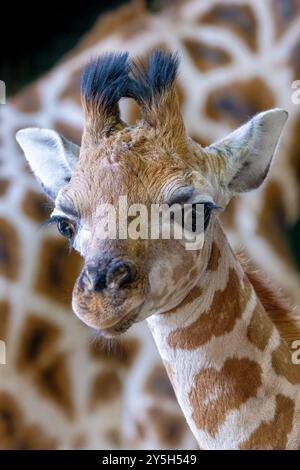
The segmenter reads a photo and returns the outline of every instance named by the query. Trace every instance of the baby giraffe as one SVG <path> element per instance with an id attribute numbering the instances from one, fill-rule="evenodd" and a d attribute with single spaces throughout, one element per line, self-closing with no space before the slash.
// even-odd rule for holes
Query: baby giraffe
<path id="1" fill-rule="evenodd" d="M 58 229 L 84 258 L 84 265 L 73 290 L 73 309 L 80 319 L 106 336 L 115 336 L 125 331 L 134 323 L 146 318 L 174 388 L 179 403 L 190 427 L 202 449 L 300 449 L 300 366 L 293 364 L 290 351 L 272 319 L 272 302 L 264 299 L 264 289 L 248 276 L 230 247 L 218 218 L 218 212 L 225 209 L 232 196 L 255 189 L 261 185 L 267 175 L 287 114 L 283 109 L 273 109 L 259 114 L 226 138 L 204 149 L 187 136 L 175 89 L 178 60 L 175 55 L 157 50 L 150 56 L 146 67 L 137 61 L 130 60 L 127 54 L 108 54 L 90 63 L 83 71 L 81 83 L 82 102 L 85 114 L 85 125 L 80 149 L 51 129 L 25 129 L 17 132 L 17 139 L 33 171 L 55 206 L 49 222 L 57 223 Z M 151 204 L 203 204 L 205 217 L 203 246 L 196 250 L 187 250 L 184 240 L 118 236 L 114 238 L 100 236 L 104 204 L 118 205 L 120 196 L 127 196 L 128 207 L 140 202 L 150 210 Z M 134 99 L 141 108 L 142 119 L 132 127 L 120 119 L 119 100 L 124 97 Z"/>

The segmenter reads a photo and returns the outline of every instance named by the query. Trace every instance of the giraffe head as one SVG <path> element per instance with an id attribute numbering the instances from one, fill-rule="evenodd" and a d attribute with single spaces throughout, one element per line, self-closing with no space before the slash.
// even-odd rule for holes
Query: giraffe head
<path id="1" fill-rule="evenodd" d="M 85 114 L 85 125 L 80 149 L 52 130 L 44 129 L 25 129 L 17 132 L 17 139 L 32 169 L 47 195 L 53 200 L 55 206 L 50 220 L 57 223 L 59 231 L 68 238 L 72 247 L 80 252 L 84 259 L 84 265 L 73 290 L 73 310 L 84 322 L 109 336 L 123 332 L 135 321 L 139 321 L 156 312 L 166 312 L 181 302 L 196 281 L 205 272 L 211 249 L 217 212 L 225 208 L 232 196 L 258 187 L 266 177 L 281 132 L 288 115 L 285 111 L 278 109 L 263 112 L 224 139 L 204 149 L 190 139 L 186 133 L 174 86 L 178 64 L 177 56 L 156 50 L 150 57 L 146 67 L 129 59 L 127 54 L 109 54 L 90 63 L 83 71 L 81 85 L 82 101 Z M 155 204 L 177 205 L 179 209 L 186 203 L 204 205 L 204 244 L 200 250 L 187 250 L 183 240 L 170 239 L 116 238 L 98 236 L 103 222 L 103 212 L 109 206 L 119 207 L 120 196 L 126 196 L 128 207 L 137 204 L 143 204 L 151 214 L 150 205 Z M 119 100 L 125 97 L 134 99 L 141 108 L 142 118 L 134 127 L 122 122 L 119 110 Z"/>

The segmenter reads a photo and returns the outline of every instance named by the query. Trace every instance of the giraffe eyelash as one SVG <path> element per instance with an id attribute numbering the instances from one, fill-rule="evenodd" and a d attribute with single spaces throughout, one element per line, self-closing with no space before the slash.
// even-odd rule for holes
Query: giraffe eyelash
<path id="1" fill-rule="evenodd" d="M 46 220 L 42 223 L 40 227 L 43 228 L 49 226 L 49 225 L 58 224 L 59 222 L 66 221 L 72 225 L 73 225 L 74 229 L 74 234 L 72 238 L 66 238 L 68 242 L 69 249 L 69 253 L 73 251 L 74 247 L 74 241 L 76 230 L 76 224 L 72 222 L 69 222 L 68 219 L 62 216 L 54 215 L 55 216 L 51 216 Z"/>
<path id="2" fill-rule="evenodd" d="M 40 226 L 42 228 L 46 227 L 53 224 L 57 223 L 63 219 L 65 218 L 61 216 L 51 216 L 43 222 Z"/>
<path id="3" fill-rule="evenodd" d="M 57 224 L 58 222 L 65 221 L 71 224 L 75 227 L 77 227 L 77 223 L 73 222 L 75 221 L 70 220 L 66 217 L 65 217 L 58 215 L 53 215 L 55 216 L 51 216 L 43 222 L 40 226 L 42 228 L 46 227 L 50 225 Z"/>
<path id="4" fill-rule="evenodd" d="M 199 202 L 194 203 L 197 204 L 201 204 L 205 206 L 210 210 L 222 210 L 223 208 L 210 201 L 206 202 L 207 201 L 201 201 Z"/>
<path id="5" fill-rule="evenodd" d="M 197 202 L 192 204 L 193 208 L 192 207 L 193 215 L 194 215 L 198 212 L 196 206 L 197 208 L 197 204 L 205 206 L 204 207 L 204 230 L 206 230 L 210 221 L 212 211 L 215 210 L 219 210 L 223 209 L 219 206 L 218 206 L 212 202 L 209 201 L 207 202 L 202 201 L 197 203 Z M 192 230 L 195 231 L 195 229 Z"/>

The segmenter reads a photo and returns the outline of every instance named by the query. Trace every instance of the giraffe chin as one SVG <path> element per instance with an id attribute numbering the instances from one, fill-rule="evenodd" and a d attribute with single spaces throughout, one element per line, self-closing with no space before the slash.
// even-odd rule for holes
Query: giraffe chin
<path id="1" fill-rule="evenodd" d="M 127 315 L 122 320 L 107 328 L 99 329 L 98 330 L 99 334 L 104 337 L 107 338 L 111 338 L 119 336 L 123 334 L 134 324 L 137 319 L 139 315 L 140 308 L 139 308 Z"/>
<path id="2" fill-rule="evenodd" d="M 109 338 L 118 336 L 126 332 L 136 321 L 139 321 L 143 318 L 140 318 L 140 313 L 144 303 L 144 301 L 140 302 L 138 305 L 126 312 L 121 315 L 119 314 L 119 320 L 113 322 L 109 322 L 107 325 L 103 326 L 97 317 L 98 317 L 99 313 L 95 315 L 95 312 L 89 312 L 89 310 L 84 310 L 78 307 L 73 300 L 72 305 L 73 311 L 78 318 L 86 325 L 91 328 L 97 331 L 101 336 Z"/>

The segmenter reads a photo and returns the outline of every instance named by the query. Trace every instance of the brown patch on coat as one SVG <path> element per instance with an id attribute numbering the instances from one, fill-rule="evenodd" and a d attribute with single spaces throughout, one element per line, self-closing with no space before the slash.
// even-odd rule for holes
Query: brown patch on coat
<path id="1" fill-rule="evenodd" d="M 10 449 L 15 448 L 18 444 L 19 439 L 20 425 L 23 419 L 20 409 L 15 400 L 6 392 L 0 392 L 0 449 Z"/>
<path id="2" fill-rule="evenodd" d="M 278 315 L 283 311 L 287 312 L 287 305 L 285 305 L 284 300 L 278 292 L 270 283 L 265 274 L 256 267 L 252 260 L 248 259 L 243 252 L 240 251 L 235 253 L 237 258 L 241 264 L 258 297 L 262 303 L 265 309 L 269 314 Z"/>
<path id="3" fill-rule="evenodd" d="M 115 341 L 112 344 L 109 340 L 103 339 L 98 341 L 91 344 L 89 350 L 91 357 L 102 362 L 111 362 L 116 365 L 125 367 L 130 368 L 133 364 L 140 350 L 140 344 L 137 338 L 123 338 L 119 342 Z"/>
<path id="4" fill-rule="evenodd" d="M 189 273 L 188 280 L 190 281 L 194 279 L 195 279 L 196 275 L 198 274 L 198 270 L 197 267 L 194 267 L 194 269 L 193 267 Z"/>
<path id="5" fill-rule="evenodd" d="M 72 400 L 71 385 L 68 367 L 68 358 L 65 353 L 57 352 L 57 344 L 60 334 L 58 327 L 52 323 L 39 317 L 35 314 L 28 314 L 27 319 L 20 336 L 20 344 L 16 364 L 20 374 L 27 374 L 32 380 L 34 385 L 38 390 L 41 395 L 53 402 L 71 419 L 74 410 Z"/>
<path id="6" fill-rule="evenodd" d="M 292 429 L 295 406 L 293 400 L 280 394 L 276 395 L 276 406 L 274 419 L 269 422 L 262 422 L 256 430 L 255 430 L 247 441 L 241 444 L 240 449 L 262 450 L 282 450 L 286 448 L 288 435 Z"/>
<path id="7" fill-rule="evenodd" d="M 62 121 L 55 121 L 53 125 L 53 126 L 58 132 L 64 136 L 69 140 L 74 143 L 78 145 L 80 145 L 81 141 L 82 129 L 77 127 L 72 126 Z"/>
<path id="8" fill-rule="evenodd" d="M 23 427 L 23 432 L 18 443 L 17 450 L 56 450 L 58 446 L 57 439 L 51 436 L 51 437 L 47 435 L 46 430 L 42 429 L 41 426 L 34 424 Z"/>
<path id="9" fill-rule="evenodd" d="M 21 371 L 31 369 L 35 370 L 38 365 L 48 362 L 51 358 L 55 345 L 59 339 L 60 333 L 59 328 L 51 322 L 40 317 L 36 314 L 28 313 L 24 324 L 20 334 L 19 343 L 19 350 L 17 358 L 17 368 Z"/>
<path id="10" fill-rule="evenodd" d="M 175 399 L 174 391 L 167 374 L 164 366 L 160 364 L 156 364 L 152 369 L 147 379 L 144 387 L 144 391 L 149 394 L 158 399 Z"/>
<path id="11" fill-rule="evenodd" d="M 122 37 L 125 41 L 133 39 L 135 37 L 139 38 L 138 37 L 139 34 L 143 34 L 147 29 L 149 25 L 149 17 L 143 16 L 141 16 L 139 20 L 133 24 L 124 25 L 124 26 L 122 30 Z"/>
<path id="12" fill-rule="evenodd" d="M 0 274 L 10 280 L 15 280 L 18 275 L 20 259 L 20 253 L 19 240 L 17 232 L 15 227 L 11 224 L 4 218 L 0 218 Z"/>
<path id="13" fill-rule="evenodd" d="M 252 51 L 256 51 L 257 47 L 257 29 L 258 29 L 256 17 L 251 7 L 247 5 L 224 4 L 220 3 L 211 8 L 204 16 L 201 16 L 199 20 L 200 24 L 204 23 L 224 27 L 239 36 L 248 46 Z"/>
<path id="14" fill-rule="evenodd" d="M 18 93 L 16 96 L 11 99 L 11 103 L 20 111 L 24 113 L 34 113 L 39 111 L 41 106 L 40 93 L 38 85 L 34 84 L 24 88 L 22 92 Z"/>
<path id="15" fill-rule="evenodd" d="M 232 62 L 232 58 L 230 54 L 225 50 L 219 47 L 210 46 L 204 42 L 194 40 L 190 39 L 184 39 L 183 43 L 189 54 L 194 64 L 201 72 L 205 72 L 228 64 Z"/>
<path id="16" fill-rule="evenodd" d="M 259 364 L 246 358 L 240 359 L 235 359 L 231 358 L 226 360 L 220 371 L 213 368 L 208 368 L 200 371 L 195 377 L 193 386 L 189 394 L 190 403 L 193 411 L 192 417 L 197 427 L 204 430 L 214 437 L 220 427 L 224 422 L 228 414 L 233 410 L 237 410 L 249 399 L 256 396 L 257 391 L 261 385 L 261 368 Z"/>
<path id="17" fill-rule="evenodd" d="M 260 302 L 257 302 L 256 306 L 247 330 L 247 337 L 251 343 L 252 343 L 261 350 L 263 351 L 267 345 L 271 337 L 274 326 L 270 319 L 267 315 Z"/>
<path id="18" fill-rule="evenodd" d="M 85 435 L 81 433 L 77 435 L 72 439 L 72 441 L 71 448 L 74 449 L 84 449 L 84 448 L 87 444 L 87 440 Z"/>
<path id="19" fill-rule="evenodd" d="M 8 301 L 6 300 L 0 300 L 0 340 L 5 341 L 7 341 L 8 337 L 8 329 L 10 313 L 10 305 Z"/>
<path id="20" fill-rule="evenodd" d="M 73 419 L 74 417 L 74 406 L 72 396 L 72 388 L 69 373 L 68 356 L 64 353 L 56 353 L 50 362 L 42 367 L 33 374 L 33 378 L 40 394 L 54 403 L 59 408 L 63 411 L 68 418 Z"/>
<path id="21" fill-rule="evenodd" d="M 296 19 L 299 15 L 300 11 L 300 0 L 272 0 L 271 9 L 272 7 L 272 19 L 274 18 L 276 29 L 276 34 L 277 38 L 281 37 L 287 30 Z"/>
<path id="22" fill-rule="evenodd" d="M 245 265 L 245 261 L 242 261 L 246 274 L 263 306 L 271 320 L 278 330 L 282 338 L 289 344 L 300 338 L 300 318 L 293 314 L 292 310 L 289 306 L 287 301 L 281 293 L 272 285 L 261 272 Z"/>
<path id="23" fill-rule="evenodd" d="M 99 404 L 105 404 L 113 401 L 120 395 L 122 387 L 121 381 L 117 373 L 114 370 L 106 369 L 96 375 L 92 385 L 91 393 L 89 403 L 89 409 L 94 411 Z"/>
<path id="24" fill-rule="evenodd" d="M 105 435 L 106 439 L 110 442 L 109 443 L 117 448 L 121 448 L 122 444 L 121 432 L 117 429 L 112 429 L 108 431 L 107 431 Z"/>
<path id="25" fill-rule="evenodd" d="M 295 80 L 299 80 L 300 72 L 300 40 L 298 40 L 298 41 L 293 48 L 291 54 L 289 61 L 289 65 L 292 67 L 294 76 L 293 79 Z"/>
<path id="26" fill-rule="evenodd" d="M 161 444 L 165 446 L 176 447 L 181 443 L 187 427 L 186 422 L 183 416 L 163 410 L 162 408 L 154 406 L 150 407 L 147 412 L 149 424 L 153 426 Z"/>
<path id="27" fill-rule="evenodd" d="M 168 341 L 169 346 L 175 349 L 179 348 L 187 350 L 192 350 L 197 348 L 210 341 L 213 336 L 217 337 L 226 334 L 233 330 L 236 322 L 242 315 L 249 300 L 251 292 L 251 286 L 249 282 L 245 280 L 244 289 L 241 288 L 241 282 L 235 270 L 231 268 L 229 271 L 227 284 L 224 290 L 217 290 L 214 295 L 210 308 L 199 316 L 192 324 L 186 327 L 179 328 L 169 334 Z"/>
<path id="28" fill-rule="evenodd" d="M 278 347 L 272 354 L 272 366 L 277 375 L 285 378 L 289 382 L 294 385 L 300 384 L 300 366 L 292 363 L 291 353 L 286 343 L 283 340 Z"/>
<path id="29" fill-rule="evenodd" d="M 136 0 L 113 11 L 100 16 L 93 27 L 88 34 L 84 36 L 79 42 L 69 53 L 65 55 L 64 60 L 68 60 L 78 55 L 88 49 L 94 46 L 104 38 L 115 35 L 121 37 L 129 31 L 135 31 L 139 24 L 141 24 L 142 19 L 147 15 L 147 12 L 144 1 Z"/>
<path id="30" fill-rule="evenodd" d="M 25 215 L 37 223 L 41 223 L 49 216 L 50 210 L 48 206 L 48 202 L 46 198 L 42 193 L 31 190 L 28 190 L 25 195 L 22 202 L 22 209 Z"/>
<path id="31" fill-rule="evenodd" d="M 177 306 L 163 314 L 164 315 L 172 315 L 179 312 L 180 311 L 184 308 L 191 304 L 192 302 L 202 295 L 202 288 L 198 286 L 194 286 L 189 292 L 182 302 Z"/>
<path id="32" fill-rule="evenodd" d="M 267 240 L 268 244 L 270 244 L 275 253 L 290 267 L 294 268 L 295 264 L 288 246 L 286 234 L 288 229 L 288 223 L 285 214 L 286 213 L 284 200 L 282 194 L 282 189 L 278 182 L 271 180 L 265 185 L 264 192 L 263 204 L 257 219 L 257 227 L 256 231 L 258 236 Z"/>
<path id="33" fill-rule="evenodd" d="M 246 81 L 238 81 L 211 91 L 206 98 L 205 109 L 207 116 L 214 120 L 224 123 L 227 123 L 234 128 L 242 124 L 255 114 L 269 108 L 275 107 L 275 100 L 272 92 L 267 85 L 261 78 L 256 77 Z"/>
<path id="34" fill-rule="evenodd" d="M 215 241 L 214 243 L 213 241 L 212 246 L 211 253 L 209 261 L 207 267 L 207 269 L 213 272 L 217 271 L 219 266 L 219 262 L 221 258 L 221 253 L 219 248 Z"/>
<path id="35" fill-rule="evenodd" d="M 57 446 L 57 441 L 53 438 L 47 435 L 45 431 L 40 427 L 26 419 L 22 411 L 14 398 L 13 398 L 6 392 L 0 392 L 0 450 L 54 450 Z"/>
<path id="36" fill-rule="evenodd" d="M 71 300 L 71 295 L 75 280 L 80 270 L 81 262 L 79 255 L 74 252 L 69 252 L 67 245 L 64 239 L 60 238 L 50 238 L 45 240 L 38 255 L 40 261 L 39 265 L 39 269 L 37 274 L 35 288 L 37 292 L 48 297 L 50 297 L 57 302 L 70 306 Z"/>
<path id="37" fill-rule="evenodd" d="M 193 140 L 204 148 L 204 147 L 208 146 L 213 142 L 210 142 L 205 138 L 201 135 L 197 133 L 194 133 L 190 134 L 190 136 Z"/>
<path id="38" fill-rule="evenodd" d="M 192 255 L 187 253 L 185 257 L 184 264 L 182 261 L 180 264 L 176 265 L 172 274 L 172 279 L 175 285 L 180 281 L 183 279 L 186 280 L 194 263 L 194 260 Z M 161 276 L 163 279 L 164 275 L 164 271 L 162 270 L 161 270 Z"/>
<path id="39" fill-rule="evenodd" d="M 11 181 L 6 178 L 0 178 L 0 197 L 3 197 L 6 193 L 11 183 Z"/>

